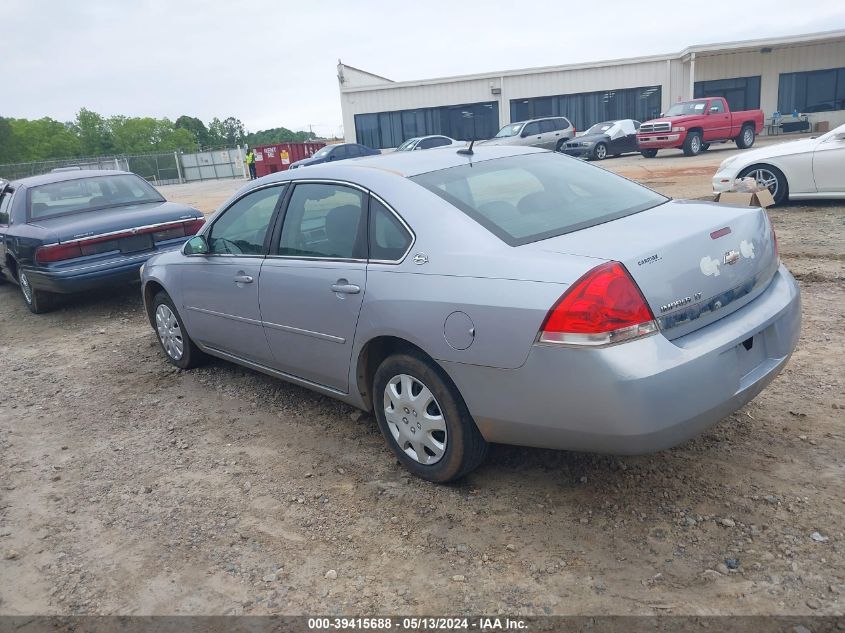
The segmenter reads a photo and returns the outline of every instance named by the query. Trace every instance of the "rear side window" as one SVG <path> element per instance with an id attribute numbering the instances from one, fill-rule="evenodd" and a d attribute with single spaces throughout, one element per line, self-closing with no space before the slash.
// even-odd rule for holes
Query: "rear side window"
<path id="1" fill-rule="evenodd" d="M 378 199 L 371 197 L 370 204 L 369 238 L 370 252 L 369 256 L 371 260 L 398 261 L 405 255 L 412 241 L 412 237 L 407 230 L 394 214 L 389 211 Z"/>
<path id="2" fill-rule="evenodd" d="M 557 124 L 556 125 L 556 120 L 548 119 L 549 120 L 544 120 L 540 122 L 540 129 L 541 133 L 545 133 L 552 132 L 559 128 Z"/>
<path id="3" fill-rule="evenodd" d="M 556 124 L 556 129 L 560 130 L 564 130 L 570 128 L 570 122 L 565 118 L 559 118 L 555 119 Z"/>
<path id="4" fill-rule="evenodd" d="M 509 245 L 516 246 L 568 233 L 639 212 L 666 202 L 666 197 L 605 170 L 555 153 L 543 153 L 515 156 L 463 165 L 416 176 L 411 179 L 449 202 L 475 220 Z"/>

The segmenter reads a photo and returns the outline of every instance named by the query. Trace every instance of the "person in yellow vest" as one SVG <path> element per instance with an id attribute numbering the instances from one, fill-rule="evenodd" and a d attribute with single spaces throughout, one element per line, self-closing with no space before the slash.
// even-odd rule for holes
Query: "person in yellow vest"
<path id="1" fill-rule="evenodd" d="M 255 156 L 254 150 L 250 148 L 247 150 L 246 157 L 246 161 L 249 171 L 250 176 L 250 180 L 256 179 L 256 175 Z"/>

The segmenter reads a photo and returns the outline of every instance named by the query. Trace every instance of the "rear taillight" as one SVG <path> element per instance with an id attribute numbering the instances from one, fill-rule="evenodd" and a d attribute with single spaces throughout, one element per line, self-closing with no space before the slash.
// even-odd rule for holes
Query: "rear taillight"
<path id="1" fill-rule="evenodd" d="M 120 250 L 119 240 L 139 235 L 152 234 L 153 242 L 157 242 L 195 235 L 202 228 L 206 221 L 202 218 L 185 221 L 170 222 L 162 224 L 97 236 L 75 241 L 40 247 L 36 250 L 35 259 L 37 264 L 45 264 L 72 259 L 84 256 Z"/>
<path id="2" fill-rule="evenodd" d="M 540 331 L 539 341 L 545 343 L 584 346 L 602 346 L 629 340 L 655 333 L 658 329 L 655 319 L 641 292 L 623 265 L 618 262 L 612 261 L 596 267 L 583 276 L 569 288 L 550 311 Z"/>

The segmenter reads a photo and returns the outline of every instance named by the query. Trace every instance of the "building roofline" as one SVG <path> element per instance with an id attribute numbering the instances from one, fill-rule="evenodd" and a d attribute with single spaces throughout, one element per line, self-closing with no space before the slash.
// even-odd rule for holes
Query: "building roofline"
<path id="1" fill-rule="evenodd" d="M 351 66 L 347 67 L 390 81 L 390 84 L 377 84 L 349 87 L 341 87 L 341 92 L 345 93 L 381 90 L 403 87 L 414 87 L 473 80 L 495 79 L 504 77 L 536 74 L 620 65 L 677 60 L 696 54 L 710 53 L 714 54 L 736 52 L 742 50 L 752 50 L 759 47 L 770 46 L 787 46 L 793 44 L 811 44 L 830 40 L 845 39 L 845 29 L 760 39 L 690 46 L 677 53 L 673 53 L 568 64 L 460 75 L 405 81 L 393 81 Z"/>

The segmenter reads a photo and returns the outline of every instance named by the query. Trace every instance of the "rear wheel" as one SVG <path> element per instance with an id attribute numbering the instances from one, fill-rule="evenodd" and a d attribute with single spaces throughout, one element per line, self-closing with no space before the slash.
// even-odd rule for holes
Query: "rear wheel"
<path id="1" fill-rule="evenodd" d="M 785 177 L 781 171 L 773 166 L 765 165 L 755 165 L 742 170 L 739 174 L 739 178 L 752 177 L 759 186 L 767 188 L 771 194 L 775 204 L 779 204 L 788 198 L 788 186 Z"/>
<path id="2" fill-rule="evenodd" d="M 641 150 L 641 155 L 646 158 L 653 158 L 657 156 L 658 150 L 656 149 L 644 149 L 646 150 Z"/>
<path id="3" fill-rule="evenodd" d="M 28 277 L 25 271 L 21 270 L 18 277 L 20 288 L 25 302 L 29 310 L 35 314 L 42 314 L 50 311 L 55 308 L 56 298 L 55 294 L 36 289 L 32 286 Z"/>
<path id="4" fill-rule="evenodd" d="M 162 291 L 154 296 L 152 307 L 156 333 L 161 347 L 170 363 L 182 369 L 188 369 L 198 366 L 206 358 L 203 353 L 188 336 L 183 323 L 172 300 L 166 292 Z"/>
<path id="5" fill-rule="evenodd" d="M 737 146 L 741 149 L 747 149 L 754 145 L 755 137 L 755 130 L 751 125 L 747 125 L 742 128 L 740 135 L 736 139 Z"/>
<path id="6" fill-rule="evenodd" d="M 687 136 L 682 147 L 683 151 L 686 156 L 695 156 L 702 152 L 702 142 L 700 132 L 690 132 Z"/>
<path id="7" fill-rule="evenodd" d="M 604 160 L 607 156 L 607 147 L 605 143 L 597 143 L 594 148 L 593 153 L 593 158 L 596 160 Z"/>
<path id="8" fill-rule="evenodd" d="M 458 479 L 476 468 L 486 457 L 488 446 L 475 424 L 458 392 L 441 370 L 420 355 L 403 353 L 387 357 L 376 370 L 373 381 L 374 410 L 380 429 L 392 451 L 403 465 L 412 473 L 431 482 L 445 483 Z"/>

